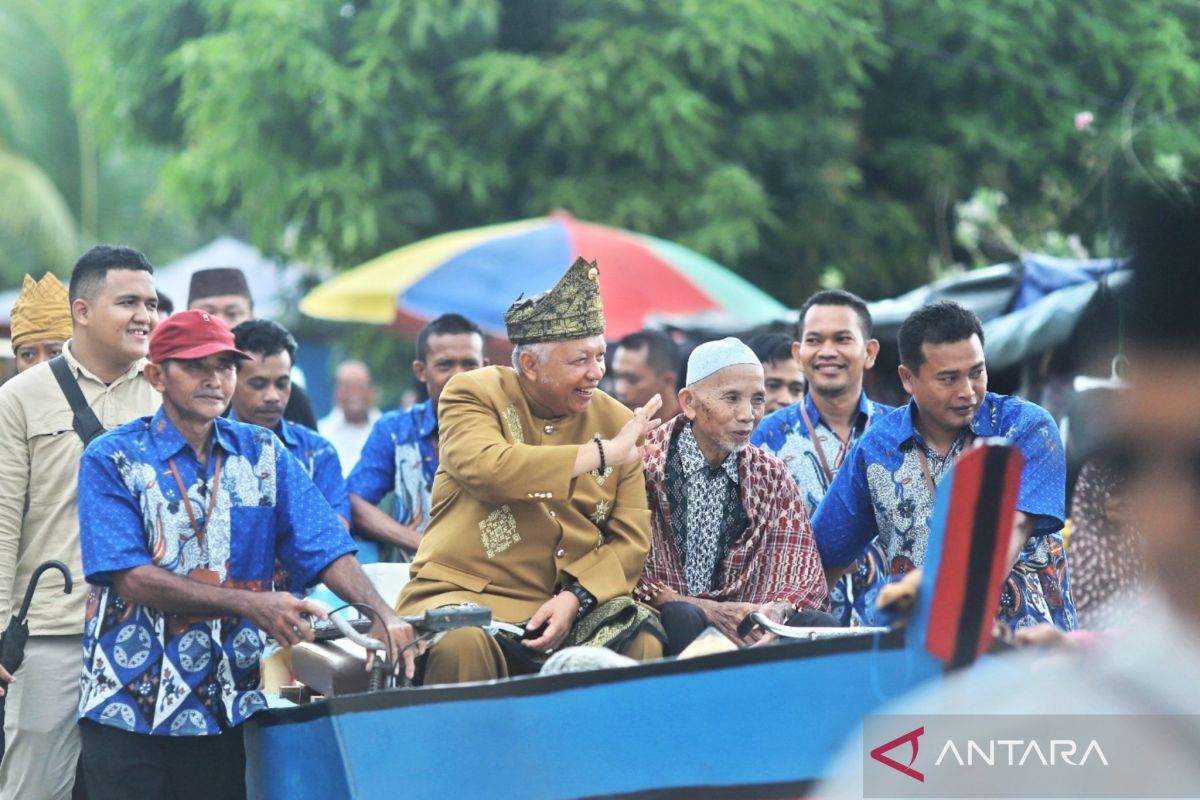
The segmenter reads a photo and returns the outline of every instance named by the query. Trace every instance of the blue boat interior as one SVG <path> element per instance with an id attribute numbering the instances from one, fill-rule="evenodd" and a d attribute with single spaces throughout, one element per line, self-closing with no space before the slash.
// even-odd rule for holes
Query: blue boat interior
<path id="1" fill-rule="evenodd" d="M 422 797 L 546 798 L 714 796 L 793 797 L 803 794 L 825 775 L 831 760 L 869 712 L 945 672 L 946 666 L 925 649 L 929 614 L 919 612 L 906 628 L 826 640 L 789 642 L 684 660 L 666 659 L 623 668 L 548 676 L 527 676 L 485 683 L 401 689 L 331 698 L 310 704 L 258 713 L 246 725 L 249 796 L 256 799 Z M 963 465 L 979 464 L 989 451 L 1016 452 L 1007 446 L 988 445 L 965 455 L 938 493 L 930 542 L 931 566 L 922 577 L 920 597 L 930 604 L 941 552 L 947 535 L 988 539 L 977 544 L 991 549 L 999 526 L 975 524 L 968 530 L 948 530 L 947 516 Z M 974 477 L 983 496 L 1016 492 L 994 473 L 1006 465 L 998 462 Z M 983 619 L 995 616 L 999 598 L 978 598 Z"/>

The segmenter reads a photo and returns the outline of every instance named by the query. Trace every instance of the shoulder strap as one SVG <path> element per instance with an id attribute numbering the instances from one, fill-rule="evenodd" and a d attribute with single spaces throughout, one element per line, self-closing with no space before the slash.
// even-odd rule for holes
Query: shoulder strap
<path id="1" fill-rule="evenodd" d="M 74 414 L 73 427 L 85 446 L 106 430 L 88 404 L 64 357 L 60 355 L 49 361 L 50 367 Z"/>

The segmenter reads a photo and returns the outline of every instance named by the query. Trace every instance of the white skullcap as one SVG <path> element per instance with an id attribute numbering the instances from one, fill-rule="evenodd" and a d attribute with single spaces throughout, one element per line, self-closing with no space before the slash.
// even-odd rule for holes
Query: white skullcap
<path id="1" fill-rule="evenodd" d="M 762 366 L 752 349 L 735 337 L 728 337 L 720 340 L 703 343 L 694 349 L 688 359 L 686 379 L 686 386 L 690 386 L 724 368 L 731 366 L 744 364 Z"/>

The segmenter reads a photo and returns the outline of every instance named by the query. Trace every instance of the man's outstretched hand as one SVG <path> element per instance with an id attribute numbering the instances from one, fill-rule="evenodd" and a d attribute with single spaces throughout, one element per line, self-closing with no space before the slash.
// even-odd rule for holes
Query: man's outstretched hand
<path id="1" fill-rule="evenodd" d="M 642 451 L 637 442 L 662 423 L 654 416 L 662 406 L 662 395 L 656 394 L 643 406 L 635 410 L 633 416 L 613 439 L 603 442 L 607 464 L 613 466 L 622 466 L 642 459 Z"/>

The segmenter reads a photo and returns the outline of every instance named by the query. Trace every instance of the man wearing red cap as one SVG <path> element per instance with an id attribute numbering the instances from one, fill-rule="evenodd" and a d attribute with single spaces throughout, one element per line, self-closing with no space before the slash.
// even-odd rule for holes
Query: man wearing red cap
<path id="1" fill-rule="evenodd" d="M 303 614 L 319 610 L 309 602 L 271 589 L 276 559 L 284 565 L 296 589 L 322 580 L 339 596 L 371 606 L 385 623 L 396 652 L 413 642 L 413 632 L 375 591 L 353 555 L 354 545 L 340 521 L 300 465 L 270 430 L 221 418 L 235 388 L 237 360 L 245 358 L 224 321 L 206 312 L 190 309 L 160 323 L 150 341 L 146 378 L 164 397 L 157 414 L 135 420 L 97 439 L 84 455 L 80 468 L 79 506 L 84 573 L 89 583 L 80 716 L 84 772 L 90 797 L 245 797 L 242 722 L 267 705 L 259 687 L 259 663 L 267 635 L 288 646 L 312 637 Z M 413 651 L 405 651 L 406 668 L 411 675 Z M 378 623 L 373 635 L 382 638 L 385 632 Z"/>

